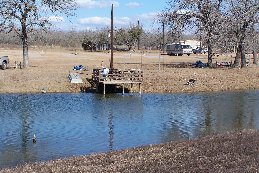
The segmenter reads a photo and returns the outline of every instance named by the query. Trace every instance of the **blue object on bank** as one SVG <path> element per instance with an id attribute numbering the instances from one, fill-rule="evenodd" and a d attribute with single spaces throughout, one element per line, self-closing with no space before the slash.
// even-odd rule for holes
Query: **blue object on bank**
<path id="1" fill-rule="evenodd" d="M 82 65 L 77 65 L 79 66 L 74 66 L 74 69 L 72 70 L 83 70 L 84 66 Z"/>
<path id="2" fill-rule="evenodd" d="M 207 67 L 207 64 L 202 62 L 199 60 L 197 61 L 195 61 L 197 62 L 192 65 L 197 68 L 202 68 Z"/>

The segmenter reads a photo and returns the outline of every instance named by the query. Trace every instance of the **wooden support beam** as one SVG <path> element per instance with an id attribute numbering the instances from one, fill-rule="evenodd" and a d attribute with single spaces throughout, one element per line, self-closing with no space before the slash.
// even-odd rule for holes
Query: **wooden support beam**
<path id="1" fill-rule="evenodd" d="M 96 91 L 98 94 L 99 90 L 99 83 L 96 83 Z"/>
<path id="2" fill-rule="evenodd" d="M 105 83 L 103 89 L 103 94 L 105 95 L 106 94 L 105 91 Z"/>

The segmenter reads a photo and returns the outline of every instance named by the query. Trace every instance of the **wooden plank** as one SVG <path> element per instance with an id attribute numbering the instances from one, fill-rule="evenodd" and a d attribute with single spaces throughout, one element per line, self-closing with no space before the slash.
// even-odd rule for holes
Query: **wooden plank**
<path id="1" fill-rule="evenodd" d="M 138 84 L 143 82 L 134 81 L 136 82 L 132 81 L 101 81 L 98 83 L 105 84 Z"/>

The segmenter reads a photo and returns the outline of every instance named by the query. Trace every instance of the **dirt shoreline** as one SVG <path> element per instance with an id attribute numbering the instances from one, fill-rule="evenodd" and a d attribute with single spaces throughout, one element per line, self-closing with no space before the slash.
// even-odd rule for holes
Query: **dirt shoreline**
<path id="1" fill-rule="evenodd" d="M 221 172 L 228 173 L 259 172 L 259 131 L 247 130 L 240 132 L 234 132 L 203 137 L 189 141 L 177 142 L 173 142 L 157 145 L 153 145 L 124 150 L 86 156 L 74 157 L 50 161 L 43 163 L 33 163 L 10 169 L 6 169 L 0 170 L 0 173 L 30 173 L 35 172 L 40 173 L 51 172 L 55 173 L 68 172 L 112 172 L 148 172 L 152 173 L 161 172 Z"/>

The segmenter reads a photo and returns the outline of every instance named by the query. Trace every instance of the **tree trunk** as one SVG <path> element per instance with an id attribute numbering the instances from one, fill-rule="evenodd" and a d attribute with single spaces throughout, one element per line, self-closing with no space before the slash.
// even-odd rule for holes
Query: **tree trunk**
<path id="1" fill-rule="evenodd" d="M 29 67 L 29 63 L 28 50 L 28 42 L 26 38 L 24 41 L 23 39 L 23 67 L 25 68 Z"/>
<path id="2" fill-rule="evenodd" d="M 253 50 L 253 64 L 257 64 L 255 65 L 259 64 L 257 62 L 257 51 L 255 50 Z"/>
<path id="3" fill-rule="evenodd" d="M 243 44 L 241 43 L 239 43 L 237 49 L 236 57 L 235 59 L 235 63 L 234 61 L 235 66 L 237 66 L 241 65 L 241 68 L 246 67 L 246 60 L 244 50 Z"/>
<path id="4" fill-rule="evenodd" d="M 240 44 L 240 50 L 241 54 L 240 52 L 241 56 L 241 68 L 246 67 L 246 60 L 244 50 L 243 44 Z"/>
<path id="5" fill-rule="evenodd" d="M 247 67 L 245 53 L 243 51 L 241 54 L 241 68 Z"/>
<path id="6" fill-rule="evenodd" d="M 208 45 L 208 67 L 212 67 L 212 55 L 213 57 L 212 49 L 210 45 Z"/>
<path id="7" fill-rule="evenodd" d="M 25 68 L 29 67 L 29 63 L 28 48 L 28 37 L 26 28 L 25 24 L 22 24 L 22 34 L 21 38 L 22 36 L 23 51 L 23 68 Z"/>
<path id="8" fill-rule="evenodd" d="M 235 59 L 234 64 L 235 67 L 239 67 L 240 66 L 241 58 L 241 53 L 238 46 L 236 48 L 236 55 Z"/>

